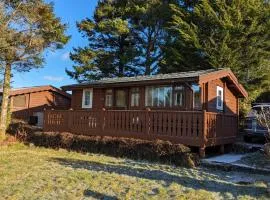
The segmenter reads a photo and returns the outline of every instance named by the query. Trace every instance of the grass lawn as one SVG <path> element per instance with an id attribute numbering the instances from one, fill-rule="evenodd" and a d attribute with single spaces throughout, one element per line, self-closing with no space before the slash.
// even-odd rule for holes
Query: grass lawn
<path id="1" fill-rule="evenodd" d="M 226 172 L 204 169 L 200 168 L 196 169 L 189 169 L 153 163 L 152 164 L 142 161 L 135 161 L 95 154 L 83 154 L 61 150 L 57 151 L 43 148 L 31 147 L 25 146 L 21 144 L 17 144 L 7 147 L 0 147 L 0 199 L 208 199 L 267 199 L 266 188 L 264 181 L 270 181 L 270 175 L 259 175 L 231 172 Z M 236 183 L 243 178 L 248 178 L 254 181 L 250 184 Z"/>

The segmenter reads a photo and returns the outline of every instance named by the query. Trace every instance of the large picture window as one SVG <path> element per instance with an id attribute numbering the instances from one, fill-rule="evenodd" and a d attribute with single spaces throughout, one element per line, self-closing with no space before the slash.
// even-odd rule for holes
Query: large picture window
<path id="1" fill-rule="evenodd" d="M 162 86 L 158 87 L 146 87 L 146 91 L 145 98 L 146 106 L 155 107 L 168 107 L 172 106 L 172 87 L 170 86 Z"/>
<path id="2" fill-rule="evenodd" d="M 106 90 L 105 99 L 105 106 L 108 107 L 112 107 L 113 105 L 113 92 L 110 88 L 109 90 Z"/>
<path id="3" fill-rule="evenodd" d="M 139 88 L 132 88 L 131 91 L 131 107 L 139 107 L 140 96 L 140 92 Z"/>
<path id="4" fill-rule="evenodd" d="M 126 91 L 122 90 L 116 90 L 116 106 L 119 107 L 126 107 Z"/>
<path id="5" fill-rule="evenodd" d="M 92 108 L 92 103 L 93 93 L 93 89 L 86 89 L 84 90 L 83 91 L 83 97 L 82 104 L 82 108 Z"/>

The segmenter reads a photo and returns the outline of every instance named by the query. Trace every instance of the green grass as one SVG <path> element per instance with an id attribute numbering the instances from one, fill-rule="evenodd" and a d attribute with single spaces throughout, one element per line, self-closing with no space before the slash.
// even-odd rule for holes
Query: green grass
<path id="1" fill-rule="evenodd" d="M 25 146 L 21 144 L 16 144 L 8 147 L 0 147 L 0 199 L 108 199 L 214 199 L 267 199 L 266 188 L 265 181 L 270 181 L 270 177 L 265 175 L 264 176 L 241 173 L 210 170 L 200 168 L 196 169 L 189 169 L 141 161 L 134 161 L 126 159 L 110 157 L 96 154 L 83 154 L 61 150 L 57 151 L 43 148 L 31 147 Z M 245 177 L 252 178 L 253 183 L 246 185 L 234 183 L 232 181 Z"/>

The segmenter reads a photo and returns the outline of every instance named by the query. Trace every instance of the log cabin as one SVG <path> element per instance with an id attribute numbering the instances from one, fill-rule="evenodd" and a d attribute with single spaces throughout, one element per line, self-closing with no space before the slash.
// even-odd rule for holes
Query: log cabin
<path id="1" fill-rule="evenodd" d="M 71 104 L 71 109 L 68 111 L 47 111 L 45 115 L 45 131 L 65 131 L 77 134 L 92 135 L 135 138 L 151 140 L 161 139 L 176 143 L 181 143 L 190 146 L 198 147 L 201 155 L 204 156 L 206 147 L 213 146 L 219 146 L 223 150 L 225 144 L 230 144 L 234 142 L 236 138 L 238 130 L 239 99 L 247 97 L 247 93 L 230 69 L 211 69 L 206 70 L 132 77 L 109 78 L 78 84 L 64 86 L 62 89 L 68 91 L 72 91 Z"/>
<path id="2" fill-rule="evenodd" d="M 9 95 L 10 101 L 10 110 L 12 114 L 12 118 L 20 119 L 29 122 L 31 115 L 35 119 L 37 125 L 43 127 L 43 113 L 44 109 L 56 109 L 65 110 L 70 108 L 71 100 L 71 95 L 57 88 L 50 85 L 45 86 L 39 86 L 31 87 L 17 88 L 11 89 L 10 96 Z M 0 100 L 2 97 L 2 89 L 0 92 Z"/>

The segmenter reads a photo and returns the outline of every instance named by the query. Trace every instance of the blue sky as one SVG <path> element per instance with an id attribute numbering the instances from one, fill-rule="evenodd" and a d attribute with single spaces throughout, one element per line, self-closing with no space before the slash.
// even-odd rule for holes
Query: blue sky
<path id="1" fill-rule="evenodd" d="M 75 83 L 75 81 L 70 79 L 65 72 L 65 68 L 71 69 L 73 64 L 69 57 L 69 53 L 73 47 L 83 46 L 87 44 L 86 40 L 82 38 L 82 35 L 78 31 L 76 26 L 76 22 L 81 20 L 87 17 L 92 17 L 98 0 L 48 0 L 48 2 L 54 2 L 55 6 L 55 12 L 57 16 L 61 18 L 62 22 L 67 23 L 68 27 L 67 34 L 73 36 L 69 42 L 64 49 L 58 50 L 54 52 L 46 53 L 46 62 L 43 68 L 38 69 L 34 69 L 29 72 L 22 73 L 18 73 L 14 72 L 14 76 L 12 80 L 12 86 L 16 88 L 19 87 L 23 87 L 43 85 L 53 85 L 57 87 L 69 84 Z"/>

